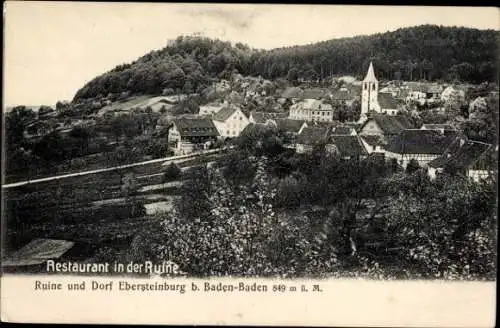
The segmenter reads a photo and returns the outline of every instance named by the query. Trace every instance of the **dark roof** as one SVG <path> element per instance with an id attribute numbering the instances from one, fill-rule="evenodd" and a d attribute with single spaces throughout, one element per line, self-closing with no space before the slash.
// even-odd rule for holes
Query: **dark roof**
<path id="1" fill-rule="evenodd" d="M 234 106 L 227 106 L 225 107 L 224 107 L 216 113 L 214 114 L 213 119 L 220 122 L 225 122 L 233 113 L 239 109 L 238 107 Z"/>
<path id="2" fill-rule="evenodd" d="M 380 106 L 381 109 L 397 109 L 398 107 L 398 103 L 391 93 L 379 93 L 378 96 L 378 102 Z"/>
<path id="3" fill-rule="evenodd" d="M 439 84 L 420 83 L 416 82 L 416 83 L 407 85 L 409 86 L 410 91 L 416 91 L 424 93 L 439 93 L 443 90 L 442 86 L 438 85 Z"/>
<path id="4" fill-rule="evenodd" d="M 386 134 L 390 135 L 397 134 L 406 129 L 412 129 L 417 127 L 413 124 L 411 120 L 405 116 L 401 115 L 396 115 L 394 116 L 382 114 L 373 114 L 372 118 L 382 130 Z M 368 122 L 371 120 L 367 120 L 365 124 Z"/>
<path id="5" fill-rule="evenodd" d="M 314 127 L 307 127 L 302 130 L 302 132 L 298 135 L 297 140 L 296 144 L 300 144 L 311 145 L 322 142 L 322 141 L 326 141 L 328 130 L 324 128 Z"/>
<path id="6" fill-rule="evenodd" d="M 289 132 L 298 133 L 300 129 L 305 122 L 304 120 L 296 120 L 288 119 L 284 118 L 286 119 L 276 119 L 277 127 L 279 132 Z"/>
<path id="7" fill-rule="evenodd" d="M 385 150 L 400 154 L 430 154 L 439 155 L 444 153 L 445 151 L 456 138 L 458 134 L 451 132 L 442 134 L 438 131 L 432 130 L 409 129 L 403 131 L 398 135 L 389 136 Z"/>
<path id="8" fill-rule="evenodd" d="M 367 153 L 358 136 L 349 136 L 343 135 L 345 136 L 331 136 L 329 139 L 328 144 L 335 145 L 341 156 L 351 157 L 354 156 L 366 155 Z"/>
<path id="9" fill-rule="evenodd" d="M 493 149 L 494 149 L 492 145 L 480 142 L 468 140 L 464 140 L 460 138 L 456 138 L 456 139 L 445 152 L 443 155 L 430 162 L 428 165 L 437 168 L 442 168 L 449 163 L 455 165 L 460 168 L 475 169 L 491 169 L 497 166 L 495 161 L 496 155 Z"/>
<path id="10" fill-rule="evenodd" d="M 212 120 L 208 118 L 180 118 L 178 119 L 174 119 L 173 122 L 177 128 L 181 136 L 218 136 L 219 134 Z"/>
<path id="11" fill-rule="evenodd" d="M 449 130 L 456 130 L 454 127 L 449 124 L 423 124 L 422 128 L 424 128 L 430 130 L 442 130 L 440 129 Z"/>
<path id="12" fill-rule="evenodd" d="M 261 112 L 253 111 L 255 112 L 251 112 L 251 114 L 256 123 L 264 124 L 270 119 L 276 120 L 277 119 L 282 118 L 286 118 L 286 113 L 268 112 Z"/>
<path id="13" fill-rule="evenodd" d="M 331 134 L 334 135 L 349 135 L 352 133 L 353 129 L 352 127 L 346 126 L 341 126 L 343 125 L 335 127 L 331 130 Z"/>
<path id="14" fill-rule="evenodd" d="M 384 143 L 382 137 L 377 135 L 361 135 L 360 137 L 368 144 L 372 146 L 381 145 Z"/>

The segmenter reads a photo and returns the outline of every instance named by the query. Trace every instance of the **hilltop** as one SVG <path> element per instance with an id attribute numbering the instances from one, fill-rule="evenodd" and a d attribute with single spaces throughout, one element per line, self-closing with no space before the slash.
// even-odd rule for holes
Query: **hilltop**
<path id="1" fill-rule="evenodd" d="M 210 85 L 214 78 L 229 78 L 235 70 L 245 76 L 261 76 L 267 79 L 284 78 L 291 80 L 303 79 L 310 80 L 324 80 L 336 75 L 349 74 L 359 77 L 366 71 L 369 62 L 373 61 L 378 73 L 379 78 L 386 79 L 462 81 L 476 83 L 484 81 L 496 82 L 499 33 L 493 30 L 483 30 L 461 27 L 448 27 L 432 25 L 422 25 L 374 35 L 335 39 L 307 45 L 279 48 L 267 51 L 254 49 L 241 43 L 232 44 L 228 42 L 201 37 L 179 37 L 172 43 L 162 49 L 152 51 L 131 63 L 119 65 L 110 71 L 94 78 L 77 91 L 73 100 L 77 102 L 85 99 L 105 97 L 110 94 L 130 93 L 135 94 L 186 93 L 200 92 Z"/>

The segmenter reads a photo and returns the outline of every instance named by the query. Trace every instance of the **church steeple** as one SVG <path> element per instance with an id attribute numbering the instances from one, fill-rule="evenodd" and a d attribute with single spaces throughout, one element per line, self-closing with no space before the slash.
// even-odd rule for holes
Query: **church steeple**
<path id="1" fill-rule="evenodd" d="M 368 82 L 377 83 L 378 81 L 375 76 L 372 62 L 371 61 L 365 79 L 364 78 L 363 82 Z"/>
<path id="2" fill-rule="evenodd" d="M 360 121 L 364 121 L 366 118 L 368 113 L 372 111 L 380 112 L 380 107 L 378 103 L 378 80 L 376 79 L 372 62 L 371 61 L 365 78 L 362 83 L 362 91 L 361 108 L 361 112 Z"/>

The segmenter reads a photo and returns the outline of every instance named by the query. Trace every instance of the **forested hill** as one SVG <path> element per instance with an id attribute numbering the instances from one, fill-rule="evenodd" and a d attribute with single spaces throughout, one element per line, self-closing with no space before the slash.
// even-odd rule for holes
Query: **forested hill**
<path id="1" fill-rule="evenodd" d="M 244 75 L 261 75 L 266 78 L 286 77 L 293 80 L 298 78 L 313 79 L 324 79 L 333 75 L 348 74 L 362 77 L 367 68 L 369 61 L 373 61 L 378 75 L 381 79 L 430 80 L 457 80 L 476 83 L 484 81 L 496 82 L 498 69 L 497 64 L 498 56 L 499 32 L 492 30 L 482 30 L 460 27 L 445 27 L 433 25 L 422 25 L 374 35 L 335 39 L 308 45 L 280 48 L 267 51 L 252 49 L 240 43 L 235 44 L 201 37 L 180 37 L 173 43 L 160 50 L 153 51 L 129 64 L 122 64 L 92 80 L 76 93 L 74 100 L 104 96 L 110 93 L 119 93 L 123 92 L 156 94 L 167 88 L 184 92 L 196 92 L 206 87 L 214 77 L 227 77 L 235 70 Z"/>

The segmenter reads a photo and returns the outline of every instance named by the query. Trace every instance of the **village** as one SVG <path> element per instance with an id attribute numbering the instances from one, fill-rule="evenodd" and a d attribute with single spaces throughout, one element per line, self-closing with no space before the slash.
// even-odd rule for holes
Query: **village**
<path id="1" fill-rule="evenodd" d="M 367 59 L 361 75 L 312 76 L 291 74 L 286 77 L 247 76 L 230 69 L 197 86 L 168 70 L 170 86 L 153 93 L 126 91 L 101 93 L 100 77 L 83 87 L 72 101 L 59 101 L 53 106 L 17 106 L 8 110 L 8 153 L 4 188 L 8 223 L 5 271 L 41 272 L 46 260 L 99 263 L 118 259 L 122 261 L 171 261 L 190 275 L 256 274 L 261 275 L 352 275 L 411 277 L 420 275 L 438 277 L 490 277 L 493 265 L 486 259 L 474 273 L 453 271 L 442 264 L 459 260 L 446 252 L 459 238 L 489 238 L 471 234 L 463 226 L 485 229 L 491 219 L 488 202 L 497 174 L 498 146 L 493 116 L 498 115 L 498 88 L 495 83 L 474 84 L 461 81 L 394 80 L 379 72 L 376 63 Z M 444 225 L 451 231 L 438 255 L 435 246 Z M 477 222 L 469 223 L 467 213 L 472 205 L 479 212 Z M 424 229 L 431 229 L 425 243 L 421 240 Z M 432 256 L 442 256 L 445 260 L 436 264 Z M 247 240 L 260 236 L 256 246 Z M 465 267 L 471 260 L 463 260 L 459 265 Z M 452 193 L 465 188 L 468 193 Z M 252 255 L 258 253 L 258 266 Z M 411 229 L 400 224 L 408 221 Z"/>

